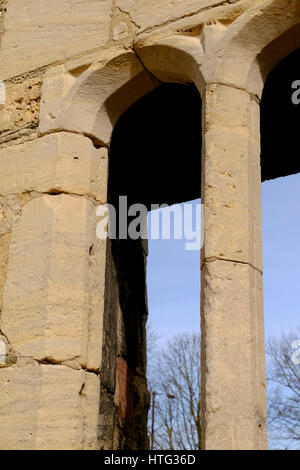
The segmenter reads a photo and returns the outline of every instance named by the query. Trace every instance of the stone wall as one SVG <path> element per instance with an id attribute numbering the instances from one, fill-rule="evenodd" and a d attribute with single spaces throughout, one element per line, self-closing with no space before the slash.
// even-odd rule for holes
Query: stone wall
<path id="1" fill-rule="evenodd" d="M 260 149 L 259 104 L 266 77 L 277 63 L 300 46 L 300 6 L 298 0 L 150 0 L 0 0 L 0 80 L 6 84 L 6 101 L 0 109 L 0 334 L 8 352 L 6 362 L 0 364 L 0 449 L 138 449 L 147 447 L 146 420 L 149 398 L 146 385 L 145 330 L 147 307 L 145 300 L 145 251 L 140 244 L 111 243 L 96 237 L 97 205 L 107 202 L 108 153 L 112 132 L 121 115 L 133 104 L 163 83 L 194 84 L 202 97 L 202 201 L 205 205 L 205 241 L 202 256 L 202 386 L 203 440 L 205 448 L 258 449 L 266 447 L 262 282 L 260 185 Z"/>

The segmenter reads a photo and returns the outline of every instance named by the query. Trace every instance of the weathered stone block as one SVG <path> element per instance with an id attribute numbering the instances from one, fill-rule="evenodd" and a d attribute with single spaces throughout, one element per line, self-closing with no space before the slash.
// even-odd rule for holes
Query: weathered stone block
<path id="1" fill-rule="evenodd" d="M 100 387 L 99 379 L 95 374 L 86 372 L 82 370 L 78 371 L 63 366 L 49 365 L 27 365 L 23 367 L 15 366 L 0 370 L 0 450 L 74 450 L 97 449 L 97 433 Z"/>
<path id="2" fill-rule="evenodd" d="M 79 75 L 78 80 L 72 85 L 72 71 L 68 72 L 60 68 L 47 72 L 42 87 L 42 91 L 39 132 L 41 135 L 50 131 L 65 130 L 92 136 L 94 141 L 102 145 L 109 145 L 113 128 L 121 115 L 135 102 L 158 86 L 159 82 L 152 77 L 145 69 L 135 53 L 119 48 L 117 56 L 115 51 L 103 57 L 103 61 L 96 63 Z M 60 100 L 56 97 L 60 89 Z"/>
<path id="3" fill-rule="evenodd" d="M 150 28 L 161 25 L 165 23 L 185 16 L 189 16 L 199 11 L 224 3 L 222 0 L 203 0 L 200 2 L 196 0 L 178 0 L 162 2 L 159 0 L 142 0 L 138 1 L 132 0 L 117 0 L 117 5 L 121 10 L 129 13 L 134 23 L 138 25 L 141 31 Z"/>
<path id="4" fill-rule="evenodd" d="M 202 301 L 202 357 L 203 361 L 202 376 L 204 393 L 202 407 L 204 428 L 204 441 L 207 449 L 266 449 L 266 395 L 264 348 L 264 331 L 262 293 L 262 275 L 248 265 L 217 260 L 205 264 L 202 275 L 203 296 Z"/>
<path id="5" fill-rule="evenodd" d="M 52 63 L 66 59 L 83 52 L 104 46 L 109 41 L 109 28 L 112 0 L 88 0 L 63 0 L 53 0 L 49 8 L 49 0 L 8 0 L 6 13 L 4 19 L 4 28 L 5 32 L 2 38 L 0 76 L 2 80 L 17 76 L 25 72 L 34 70 Z"/>
<path id="6" fill-rule="evenodd" d="M 6 103 L 1 107 L 0 118 L 0 133 L 16 130 L 25 126 L 37 127 L 39 119 L 40 98 L 41 78 L 37 77 L 25 80 L 20 83 L 6 83 Z"/>
<path id="7" fill-rule="evenodd" d="M 2 235 L 0 235 L 0 310 L 1 312 L 2 302 L 3 292 L 6 278 L 6 274 L 8 261 L 8 257 L 9 247 L 11 235 L 10 233 L 6 233 Z"/>
<path id="8" fill-rule="evenodd" d="M 0 195 L 6 195 L 32 191 L 52 193 L 66 192 L 81 195 L 91 195 L 101 202 L 105 202 L 107 197 L 107 148 L 96 149 L 89 138 L 71 133 L 62 132 L 53 134 L 19 145 L 0 149 L 0 171 L 1 175 L 0 186 Z"/>
<path id="9" fill-rule="evenodd" d="M 203 108 L 205 118 L 204 125 L 205 123 L 204 132 L 212 127 L 217 127 L 224 126 L 232 130 L 236 127 L 243 130 L 247 131 L 249 120 L 249 110 L 250 96 L 247 92 L 229 86 L 217 84 L 207 85 Z"/>
<path id="10" fill-rule="evenodd" d="M 221 85 L 208 86 L 204 107 L 205 116 L 204 120 L 203 157 L 203 185 L 202 194 L 204 205 L 204 244 L 202 259 L 220 258 L 248 263 L 262 271 L 261 230 L 261 185 L 259 143 L 259 106 L 246 92 Z"/>
<path id="11" fill-rule="evenodd" d="M 106 240 L 100 240 L 95 237 L 89 256 L 89 300 L 88 349 L 88 360 L 87 365 L 88 369 L 97 370 L 100 368 L 102 373 L 103 342 L 104 340 L 104 304 L 106 265 Z"/>
<path id="12" fill-rule="evenodd" d="M 99 276 L 98 289 L 93 295 L 97 297 L 97 305 L 90 304 L 89 291 L 89 255 L 91 248 L 95 242 L 96 234 L 95 210 L 92 204 L 84 198 L 65 195 L 53 196 L 47 195 L 29 202 L 24 208 L 20 219 L 13 229 L 1 319 L 1 329 L 8 338 L 11 344 L 20 354 L 41 360 L 45 359 L 56 362 L 73 360 L 78 364 L 88 366 L 88 350 L 92 351 L 92 344 L 95 349 L 91 363 L 93 370 L 100 367 L 101 346 L 102 306 L 104 290 L 101 272 L 104 277 L 105 266 L 103 262 L 105 245 L 98 246 L 97 272 Z M 89 347 L 89 335 L 94 336 L 96 331 L 99 336 L 99 341 L 93 340 Z"/>

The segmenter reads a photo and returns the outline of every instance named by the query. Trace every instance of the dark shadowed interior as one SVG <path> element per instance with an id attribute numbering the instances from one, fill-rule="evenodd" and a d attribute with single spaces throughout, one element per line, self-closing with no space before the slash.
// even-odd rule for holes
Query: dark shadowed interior
<path id="1" fill-rule="evenodd" d="M 261 153 L 262 181 L 297 173 L 300 171 L 299 139 L 300 131 L 300 105 L 293 104 L 292 99 L 292 95 L 295 90 L 292 89 L 292 83 L 296 80 L 300 80 L 300 49 L 298 49 L 280 62 L 271 72 L 268 77 L 265 85 L 261 103 Z"/>
<path id="2" fill-rule="evenodd" d="M 164 203 L 171 204 L 194 199 L 200 197 L 201 187 L 201 99 L 198 91 L 194 85 L 165 84 L 142 98 L 121 116 L 114 129 L 110 147 L 109 193 L 112 198 L 118 195 L 128 195 L 129 199 L 135 202 L 143 203 L 148 206 L 152 203 Z"/>

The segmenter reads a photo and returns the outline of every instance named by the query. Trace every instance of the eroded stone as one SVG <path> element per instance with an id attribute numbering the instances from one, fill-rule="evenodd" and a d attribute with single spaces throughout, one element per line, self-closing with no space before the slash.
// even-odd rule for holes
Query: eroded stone
<path id="1" fill-rule="evenodd" d="M 67 367 L 55 365 L 28 365 L 24 367 L 15 366 L 8 368 L 0 369 L 0 449 L 5 450 L 72 450 L 97 449 L 97 416 L 99 408 L 100 385 L 98 377 L 94 374 L 83 371 L 76 371 Z"/>
<path id="2" fill-rule="evenodd" d="M 32 191 L 51 193 L 65 192 L 81 195 L 89 195 L 101 202 L 105 202 L 107 197 L 107 148 L 96 149 L 89 138 L 74 134 L 62 132 L 53 134 L 16 146 L 0 149 L 0 170 L 1 174 L 0 187 L 0 194 L 4 196 L 11 194 L 15 194 Z"/>
<path id="3" fill-rule="evenodd" d="M 89 0 L 88 7 L 85 0 L 76 0 L 75 5 L 73 0 L 52 0 L 50 8 L 48 0 L 7 0 L 7 11 L 4 18 L 4 26 L 5 32 L 2 38 L 0 73 L 2 80 L 14 77 L 28 71 L 34 70 L 83 52 L 104 46 L 109 41 L 109 28 L 112 0 Z"/>
<path id="4" fill-rule="evenodd" d="M 203 357 L 202 378 L 205 391 L 202 404 L 203 422 L 205 424 L 203 437 L 206 449 L 263 449 L 267 447 L 266 434 L 266 396 L 263 313 L 262 294 L 262 275 L 250 266 L 245 264 L 217 260 L 205 264 L 202 274 L 202 321 L 201 325 L 202 335 L 202 353 Z"/>
<path id="5" fill-rule="evenodd" d="M 16 130 L 26 126 L 37 127 L 39 119 L 40 97 L 41 81 L 41 77 L 33 77 L 35 78 L 30 78 L 20 83 L 6 83 L 6 101 L 0 112 L 0 133 Z"/>
<path id="6" fill-rule="evenodd" d="M 94 369 L 99 368 L 100 363 L 102 303 L 104 293 L 101 275 L 106 267 L 98 259 L 97 270 L 99 278 L 96 282 L 98 289 L 92 294 L 98 298 L 90 306 L 89 289 L 89 253 L 96 239 L 95 221 L 95 210 L 92 204 L 84 198 L 65 195 L 53 196 L 46 195 L 30 202 L 24 207 L 21 217 L 15 225 L 13 229 L 1 317 L 1 328 L 13 347 L 23 356 L 32 357 L 39 360 L 49 360 L 55 362 L 60 362 L 74 359 L 83 366 L 88 366 L 88 349 L 94 357 L 91 361 Z M 94 340 L 89 346 L 89 335 L 99 335 L 99 341 Z M 102 258 L 101 249 L 105 250 L 105 245 L 97 250 Z"/>

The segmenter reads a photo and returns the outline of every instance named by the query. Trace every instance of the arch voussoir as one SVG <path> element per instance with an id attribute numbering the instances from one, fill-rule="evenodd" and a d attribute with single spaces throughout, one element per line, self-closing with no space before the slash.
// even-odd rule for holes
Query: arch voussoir
<path id="1" fill-rule="evenodd" d="M 269 72 L 280 60 L 300 46 L 300 2 L 287 2 L 283 0 L 263 0 L 254 2 L 252 6 L 246 10 L 219 36 L 208 56 L 203 68 L 203 73 L 208 83 L 220 83 L 245 90 L 261 98 L 263 86 Z"/>

